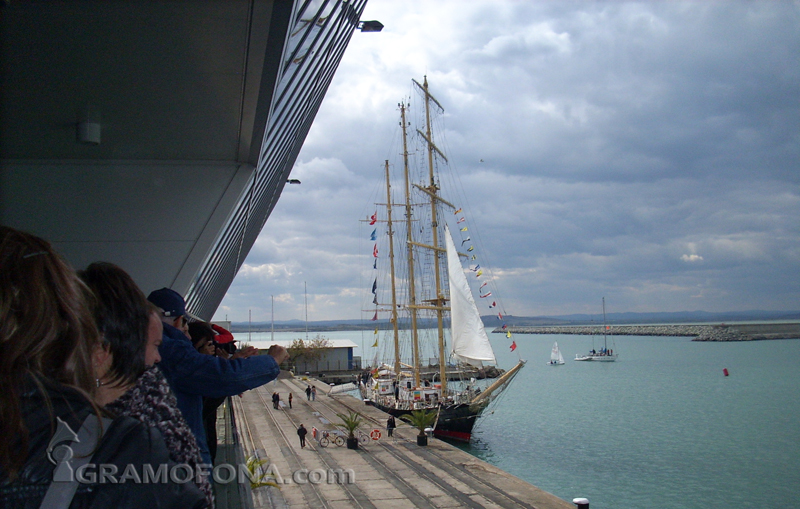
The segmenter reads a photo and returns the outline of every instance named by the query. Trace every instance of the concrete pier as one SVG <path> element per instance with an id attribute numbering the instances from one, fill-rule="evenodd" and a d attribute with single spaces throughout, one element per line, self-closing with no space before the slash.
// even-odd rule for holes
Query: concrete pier
<path id="1" fill-rule="evenodd" d="M 749 324 L 717 324 L 697 325 L 671 324 L 657 325 L 610 325 L 606 333 L 621 336 L 625 335 L 646 336 L 667 336 L 692 337 L 694 341 L 742 341 L 784 339 L 800 339 L 800 323 L 777 323 L 761 324 L 751 323 Z M 584 326 L 512 326 L 508 328 L 512 333 L 521 334 L 562 334 L 585 335 L 604 335 L 603 325 L 586 325 Z M 492 332 L 504 332 L 499 327 Z"/>
<path id="2" fill-rule="evenodd" d="M 431 437 L 426 448 L 416 444 L 417 430 L 398 420 L 394 438 L 387 437 L 385 425 L 388 415 L 347 394 L 328 395 L 328 386 L 318 381 L 295 378 L 281 378 L 277 381 L 232 399 L 238 429 L 246 457 L 257 457 L 264 461 L 263 469 L 276 485 L 254 488 L 253 495 L 255 508 L 429 508 L 471 507 L 478 508 L 500 508 L 575 509 L 573 505 L 442 441 Z M 324 448 L 312 437 L 311 428 L 335 433 L 338 414 L 356 411 L 366 419 L 360 431 L 363 442 L 356 451 L 331 444 Z M 301 422 L 309 431 L 305 448 L 301 448 L 296 430 Z M 316 385 L 318 393 L 315 401 L 308 401 L 305 394 L 306 382 Z M 275 410 L 272 404 L 272 392 L 280 393 L 281 409 Z M 293 394 L 293 408 L 289 409 L 287 401 L 289 392 Z M 377 429 L 381 438 L 373 441 L 368 435 L 378 436 Z"/>

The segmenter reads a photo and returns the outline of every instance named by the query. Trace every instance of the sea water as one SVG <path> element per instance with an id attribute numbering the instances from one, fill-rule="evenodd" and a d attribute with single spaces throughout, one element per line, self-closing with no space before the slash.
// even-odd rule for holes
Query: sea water
<path id="1" fill-rule="evenodd" d="M 800 498 L 800 340 L 711 343 L 691 341 L 687 338 L 623 336 L 613 338 L 613 349 L 620 356 L 615 363 L 573 362 L 574 355 L 602 347 L 602 337 L 567 335 L 515 335 L 489 334 L 501 367 L 508 369 L 521 357 L 529 363 L 478 423 L 472 444 L 461 446 L 465 451 L 566 500 L 585 496 L 593 509 L 702 508 L 778 508 L 795 506 Z M 362 346 L 356 354 L 369 359 L 372 331 L 320 333 L 330 339 L 350 339 Z M 558 342 L 567 364 L 559 366 L 547 366 L 554 341 Z M 261 347 L 270 340 L 269 332 L 252 336 L 252 344 Z M 305 333 L 275 333 L 275 339 L 297 339 Z M 516 351 L 510 352 L 511 340 L 516 341 Z M 246 341 L 248 335 L 239 333 L 236 338 Z"/>
<path id="2" fill-rule="evenodd" d="M 512 354 L 507 337 L 495 334 L 491 338 L 502 365 L 512 365 L 519 356 L 530 361 L 489 415 L 481 419 L 472 445 L 465 447 L 470 453 L 568 501 L 580 496 L 588 498 L 592 508 L 777 508 L 797 505 L 800 489 L 800 340 L 709 343 L 682 338 L 625 336 L 614 338 L 617 363 L 574 362 L 574 355 L 602 345 L 602 337 L 563 335 L 514 335 L 517 349 Z M 567 363 L 563 366 L 546 366 L 554 340 L 558 343 Z"/>

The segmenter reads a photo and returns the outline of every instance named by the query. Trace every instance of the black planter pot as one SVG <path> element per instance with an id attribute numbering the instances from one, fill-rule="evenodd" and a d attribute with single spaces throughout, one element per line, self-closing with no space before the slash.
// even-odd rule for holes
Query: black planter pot
<path id="1" fill-rule="evenodd" d="M 347 438 L 346 441 L 346 448 L 351 449 L 355 450 L 359 448 L 358 447 L 359 443 L 358 438 L 354 437 L 352 438 Z"/>
<path id="2" fill-rule="evenodd" d="M 428 437 L 425 435 L 418 435 L 417 438 L 417 445 L 420 446 L 427 446 L 428 444 Z"/>

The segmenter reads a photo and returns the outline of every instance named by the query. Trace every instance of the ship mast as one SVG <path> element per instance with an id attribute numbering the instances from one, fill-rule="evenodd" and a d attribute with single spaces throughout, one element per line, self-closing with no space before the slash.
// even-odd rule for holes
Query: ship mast
<path id="1" fill-rule="evenodd" d="M 407 123 L 405 115 L 406 111 L 404 103 L 400 103 L 402 133 L 403 145 L 403 152 L 405 187 L 405 209 L 407 232 L 407 245 L 409 292 L 409 303 L 408 308 L 410 312 L 412 339 L 412 361 L 414 373 L 414 386 L 418 388 L 421 384 L 420 375 L 419 346 L 417 324 L 417 308 L 414 269 L 414 257 L 412 240 L 412 213 L 409 170 L 407 140 Z M 399 353 L 399 348 L 395 348 Z M 399 376 L 399 368 L 397 372 Z"/>
<path id="2" fill-rule="evenodd" d="M 433 141 L 430 116 L 430 104 L 432 100 L 443 112 L 441 105 L 429 92 L 427 78 L 425 77 L 422 86 L 415 80 L 411 80 L 423 91 L 425 98 L 426 132 L 417 131 L 426 140 L 429 172 L 429 183 L 428 187 L 416 186 L 430 197 L 431 209 L 432 246 L 421 246 L 433 250 L 436 260 L 434 264 L 434 274 L 436 297 L 428 301 L 429 306 L 424 306 L 425 309 L 431 309 L 436 312 L 437 320 L 441 392 L 445 396 L 447 389 L 446 358 L 444 332 L 444 312 L 450 309 L 444 305 L 447 301 L 442 290 L 440 258 L 446 250 L 439 245 L 437 207 L 439 201 L 451 205 L 437 196 L 438 189 L 436 184 L 434 168 L 434 151 L 446 161 L 446 157 L 436 146 Z"/>
<path id="3" fill-rule="evenodd" d="M 400 369 L 400 359 L 399 336 L 397 310 L 396 287 L 395 275 L 394 254 L 392 212 L 391 187 L 389 173 L 389 161 L 385 160 L 385 168 L 387 191 L 387 218 L 389 242 L 389 254 L 391 281 L 391 307 L 392 305 L 391 320 L 393 325 L 394 341 L 395 363 L 395 372 L 399 377 Z"/>

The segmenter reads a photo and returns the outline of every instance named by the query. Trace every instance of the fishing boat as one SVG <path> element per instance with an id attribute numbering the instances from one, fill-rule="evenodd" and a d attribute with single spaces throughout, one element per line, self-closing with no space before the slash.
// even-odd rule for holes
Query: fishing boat
<path id="1" fill-rule="evenodd" d="M 446 155 L 435 143 L 431 117 L 445 111 L 429 91 L 427 77 L 422 84 L 412 79 L 413 86 L 421 95 L 424 106 L 424 130 L 417 129 L 427 163 L 419 173 L 421 183 L 413 183 L 409 166 L 407 104 L 399 103 L 402 130 L 404 202 L 398 205 L 405 212 L 402 219 L 393 219 L 393 202 L 389 160 L 385 164 L 386 202 L 375 204 L 386 211 L 386 219 L 381 219 L 381 226 L 386 225 L 388 256 L 380 260 L 389 273 L 379 293 L 377 275 L 372 285 L 373 321 L 382 313 L 389 313 L 383 361 L 379 361 L 378 332 L 376 327 L 374 367 L 362 374 L 359 386 L 364 402 L 397 417 L 422 409 L 435 410 L 438 416 L 432 432 L 439 437 L 468 442 L 478 418 L 503 391 L 526 363 L 522 360 L 505 372 L 496 368 L 496 359 L 463 267 L 461 258 L 476 260 L 461 211 L 443 196 L 438 169 L 448 161 Z M 482 284 L 478 290 L 481 300 L 489 297 L 492 292 L 482 290 L 488 285 L 487 276 L 481 281 L 482 269 L 470 266 L 472 284 Z M 373 249 L 373 269 L 378 270 L 379 249 L 377 241 Z M 460 248 L 456 246 L 447 217 L 459 234 Z M 405 254 L 405 261 L 395 261 L 395 246 Z M 368 221 L 372 226 L 378 221 L 377 212 Z M 400 232 L 395 231 L 396 222 L 404 225 Z M 376 227 L 370 238 L 376 240 Z M 488 308 L 494 308 L 497 301 L 492 301 Z"/>
<path id="2" fill-rule="evenodd" d="M 555 341 L 551 351 L 551 356 L 548 365 L 561 365 L 565 364 L 563 357 L 559 349 L 557 341 L 556 343 Z"/>
<path id="3" fill-rule="evenodd" d="M 603 346 L 600 350 L 596 350 L 593 342 L 592 350 L 587 354 L 584 355 L 576 354 L 575 361 L 614 362 L 617 358 L 617 353 L 613 352 L 615 347 L 612 335 L 611 342 L 612 347 L 609 349 L 609 344 L 610 328 L 606 323 L 605 300 L 603 296 L 602 302 L 603 316 L 603 335 L 604 337 Z"/>

